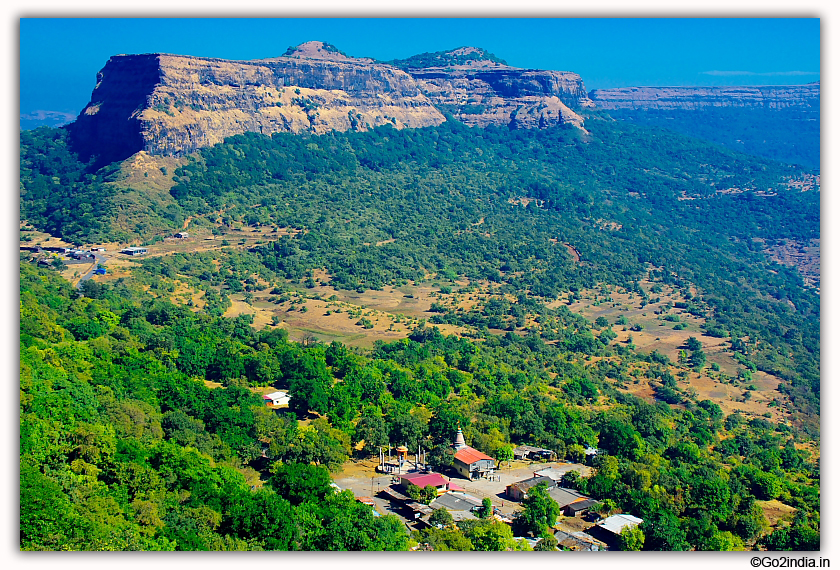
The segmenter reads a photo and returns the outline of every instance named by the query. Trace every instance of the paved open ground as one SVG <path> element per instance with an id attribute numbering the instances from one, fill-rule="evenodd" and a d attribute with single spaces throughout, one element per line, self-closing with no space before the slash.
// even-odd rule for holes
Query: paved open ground
<path id="1" fill-rule="evenodd" d="M 553 462 L 547 463 L 530 463 L 518 462 L 510 468 L 506 466 L 496 472 L 492 480 L 483 479 L 471 481 L 453 477 L 454 482 L 461 486 L 469 493 L 479 498 L 489 497 L 493 502 L 494 506 L 499 507 L 503 514 L 509 515 L 520 509 L 519 502 L 508 499 L 505 494 L 506 487 L 513 483 L 532 477 L 534 472 L 545 468 L 554 467 L 560 470 L 575 470 L 584 475 L 588 475 L 591 469 L 585 465 Z"/>
<path id="2" fill-rule="evenodd" d="M 505 497 L 505 486 L 533 476 L 534 471 L 552 467 L 562 470 L 575 470 L 587 476 L 591 469 L 585 465 L 553 462 L 541 463 L 514 462 L 511 467 L 504 467 L 496 473 L 492 480 L 486 479 L 471 481 L 448 474 L 444 474 L 455 483 L 464 488 L 466 492 L 481 499 L 488 497 L 492 500 L 494 506 L 499 508 L 503 514 L 510 515 L 520 509 L 520 504 Z M 335 476 L 334 481 L 339 487 L 353 491 L 354 495 L 372 497 L 380 513 L 385 514 L 396 514 L 405 520 L 399 513 L 390 509 L 390 501 L 377 496 L 378 492 L 392 484 L 392 476 L 375 473 L 371 468 L 370 472 L 358 470 L 341 473 Z"/>

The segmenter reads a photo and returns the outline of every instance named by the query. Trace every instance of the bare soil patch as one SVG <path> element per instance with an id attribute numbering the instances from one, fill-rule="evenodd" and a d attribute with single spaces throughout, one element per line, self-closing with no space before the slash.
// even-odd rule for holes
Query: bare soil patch
<path id="1" fill-rule="evenodd" d="M 341 470 L 337 472 L 333 475 L 333 479 L 354 478 L 361 478 L 380 477 L 382 474 L 376 472 L 376 468 L 378 464 L 378 458 L 372 456 L 372 458 L 357 460 L 351 460 L 346 462 L 341 466 Z"/>
<path id="2" fill-rule="evenodd" d="M 363 293 L 336 290 L 328 286 L 321 285 L 310 289 L 302 289 L 290 299 L 282 303 L 274 303 L 269 300 L 270 295 L 264 291 L 253 294 L 254 300 L 249 304 L 244 301 L 245 294 L 236 294 L 231 296 L 232 305 L 224 316 L 236 316 L 240 314 L 254 314 L 254 326 L 258 328 L 273 324 L 274 318 L 278 321 L 277 325 L 287 329 L 292 340 L 300 341 L 311 336 L 322 342 L 338 341 L 350 346 L 371 347 L 378 340 L 388 342 L 407 337 L 424 319 L 432 315 L 427 310 L 431 304 L 429 295 L 436 289 L 430 286 L 387 287 L 380 291 L 367 291 Z M 444 334 L 459 334 L 464 331 L 459 327 L 448 325 L 438 325 Z M 406 297 L 405 290 L 413 291 L 418 294 Z"/>
<path id="3" fill-rule="evenodd" d="M 755 503 L 761 508 L 771 527 L 776 527 L 780 521 L 792 519 L 797 509 L 781 502 L 777 500 L 765 501 L 756 500 Z"/>
<path id="4" fill-rule="evenodd" d="M 820 239 L 812 239 L 805 243 L 801 243 L 794 240 L 787 240 L 783 243 L 766 248 L 765 253 L 773 260 L 780 264 L 794 267 L 802 276 L 807 285 L 820 289 Z"/>

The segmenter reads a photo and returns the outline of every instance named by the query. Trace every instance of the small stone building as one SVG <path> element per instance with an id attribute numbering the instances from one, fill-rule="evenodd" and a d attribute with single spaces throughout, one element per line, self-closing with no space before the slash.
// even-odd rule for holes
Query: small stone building
<path id="1" fill-rule="evenodd" d="M 128 247 L 123 249 L 120 253 L 127 255 L 133 256 L 140 255 L 144 255 L 148 252 L 147 248 L 139 247 Z"/>
<path id="2" fill-rule="evenodd" d="M 439 496 L 453 489 L 460 490 L 461 488 L 451 483 L 441 475 L 437 473 L 425 473 L 419 472 L 417 473 L 409 473 L 399 475 L 400 485 L 403 489 L 407 489 L 412 484 L 422 488 L 429 486 L 436 488 Z"/>
<path id="3" fill-rule="evenodd" d="M 587 530 L 594 537 L 604 542 L 613 548 L 617 548 L 619 543 L 619 535 L 624 528 L 632 528 L 644 523 L 643 519 L 629 514 L 617 514 L 608 517 L 600 522 L 595 526 Z"/>

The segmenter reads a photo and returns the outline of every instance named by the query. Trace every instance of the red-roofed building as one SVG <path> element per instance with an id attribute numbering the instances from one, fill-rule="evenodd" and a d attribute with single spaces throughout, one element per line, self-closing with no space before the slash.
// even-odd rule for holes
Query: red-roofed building
<path id="1" fill-rule="evenodd" d="M 496 463 L 494 459 L 479 451 L 466 445 L 462 431 L 459 426 L 456 437 L 454 447 L 456 451 L 454 458 L 454 467 L 462 476 L 470 480 L 484 477 L 494 472 Z"/>
<path id="2" fill-rule="evenodd" d="M 411 473 L 399 475 L 401 485 L 406 490 L 411 483 L 421 488 L 431 485 L 437 489 L 439 495 L 451 490 L 450 482 L 441 475 L 437 473 Z"/>

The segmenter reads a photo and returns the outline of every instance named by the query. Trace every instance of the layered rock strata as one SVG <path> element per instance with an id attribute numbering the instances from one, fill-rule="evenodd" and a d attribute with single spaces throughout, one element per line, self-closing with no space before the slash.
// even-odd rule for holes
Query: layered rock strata
<path id="1" fill-rule="evenodd" d="M 500 65 L 489 66 L 469 65 L 443 68 L 413 69 L 409 72 L 429 99 L 439 108 L 452 112 L 454 117 L 470 126 L 506 125 L 512 128 L 544 128 L 560 124 L 572 124 L 583 129 L 583 118 L 574 111 L 593 106 L 588 98 L 581 78 L 577 73 L 521 69 Z"/>
<path id="2" fill-rule="evenodd" d="M 238 61 L 164 54 L 120 55 L 112 57 L 100 72 L 90 101 L 70 129 L 79 149 L 104 161 L 122 160 L 141 150 L 153 155 L 182 156 L 245 132 L 273 133 L 282 132 L 322 134 L 329 131 L 365 130 L 388 123 L 397 128 L 436 126 L 445 121 L 444 111 L 471 126 L 506 125 L 512 128 L 543 128 L 566 123 L 583 128 L 583 119 L 573 110 L 592 107 L 580 77 L 574 73 L 518 69 L 495 62 L 473 61 L 450 67 L 402 70 L 375 60 L 349 57 L 323 42 L 307 42 L 274 59 Z"/>
<path id="3" fill-rule="evenodd" d="M 782 86 L 728 87 L 635 87 L 593 90 L 589 93 L 589 97 L 598 109 L 611 110 L 700 110 L 715 107 L 756 108 L 772 110 L 799 108 L 819 113 L 820 105 L 820 82 L 803 85 Z"/>
<path id="4" fill-rule="evenodd" d="M 446 119 L 420 91 L 411 76 L 393 67 L 329 54 L 319 59 L 316 54 L 249 61 L 234 61 L 163 54 L 113 56 L 100 73 L 91 100 L 72 127 L 73 136 L 81 146 L 96 154 L 108 154 L 112 160 L 125 158 L 140 150 L 153 154 L 179 156 L 217 143 L 232 135 L 248 132 L 272 133 L 283 132 L 321 134 L 328 131 L 364 130 L 388 123 L 400 128 L 438 125 Z"/>

